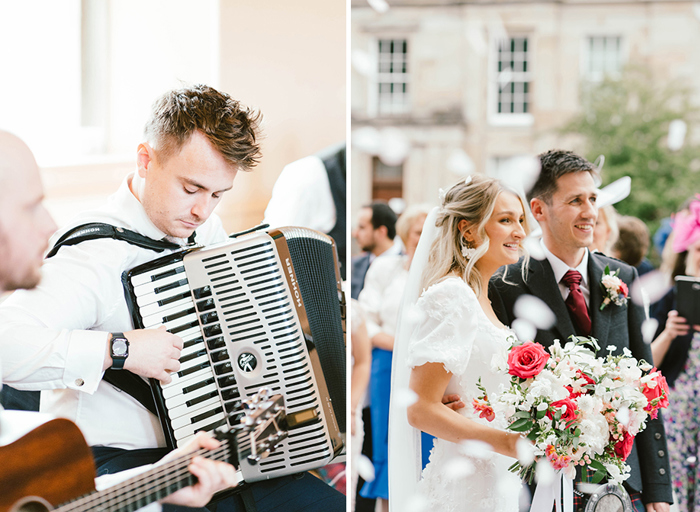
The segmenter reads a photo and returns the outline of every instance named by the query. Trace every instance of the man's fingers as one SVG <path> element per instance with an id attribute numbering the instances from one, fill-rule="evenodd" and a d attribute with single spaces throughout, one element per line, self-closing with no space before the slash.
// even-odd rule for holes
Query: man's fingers
<path id="1" fill-rule="evenodd" d="M 164 385 L 170 384 L 172 380 L 172 378 L 170 374 L 164 371 L 159 376 L 155 377 Z"/>

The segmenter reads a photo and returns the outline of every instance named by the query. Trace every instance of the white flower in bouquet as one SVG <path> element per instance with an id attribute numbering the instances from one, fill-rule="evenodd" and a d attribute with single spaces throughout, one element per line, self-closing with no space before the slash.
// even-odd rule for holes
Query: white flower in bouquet
<path id="1" fill-rule="evenodd" d="M 606 347 L 608 354 L 604 357 L 595 357 L 600 348 L 593 338 L 572 337 L 563 347 L 557 339 L 546 352 L 542 346 L 531 342 L 522 343 L 512 340 L 512 346 L 508 352 L 493 358 L 492 364 L 511 376 L 509 385 L 502 386 L 498 393 L 489 401 L 483 389 L 483 396 L 473 402 L 480 411 L 492 407 L 496 413 L 505 413 L 510 430 L 524 434 L 534 445 L 533 451 L 537 459 L 546 459 L 553 468 L 573 478 L 577 466 L 586 466 L 594 471 L 592 482 L 598 483 L 607 475 L 610 481 L 619 483 L 629 476 L 629 468 L 624 462 L 631 451 L 635 435 L 644 429 L 649 415 L 655 417 L 657 410 L 667 406 L 667 389 L 664 377 L 644 361 L 637 362 L 626 348 L 621 355 L 613 355 L 617 348 L 611 345 Z M 529 465 L 516 462 L 510 468 L 532 481 L 537 462 Z"/>

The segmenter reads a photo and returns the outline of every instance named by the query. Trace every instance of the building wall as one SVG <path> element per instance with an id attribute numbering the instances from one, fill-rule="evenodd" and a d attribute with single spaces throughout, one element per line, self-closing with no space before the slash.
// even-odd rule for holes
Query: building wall
<path id="1" fill-rule="evenodd" d="M 700 15 L 692 2 L 654 1 L 493 1 L 393 0 L 387 12 L 380 14 L 359 0 L 352 0 L 352 52 L 372 50 L 378 38 L 401 37 L 408 39 L 411 108 L 409 114 L 394 116 L 372 116 L 371 94 L 372 76 L 355 64 L 352 74 L 352 128 L 375 127 L 398 127 L 412 143 L 404 164 L 404 198 L 409 202 L 437 202 L 437 189 L 454 183 L 461 175 L 448 170 L 448 160 L 458 148 L 469 154 L 477 172 L 489 172 L 494 158 L 535 154 L 551 148 L 580 149 L 577 137 L 562 137 L 556 131 L 581 109 L 581 91 L 586 39 L 591 36 L 621 36 L 623 43 L 623 56 L 626 61 L 647 67 L 658 84 L 671 83 L 690 85 L 700 103 L 700 57 L 694 49 L 700 44 Z M 528 35 L 532 56 L 531 123 L 522 125 L 501 125 L 493 119 L 493 96 L 495 37 L 503 31 L 510 35 Z M 352 150 L 353 187 L 352 212 L 371 200 L 372 160 L 358 148 Z"/>

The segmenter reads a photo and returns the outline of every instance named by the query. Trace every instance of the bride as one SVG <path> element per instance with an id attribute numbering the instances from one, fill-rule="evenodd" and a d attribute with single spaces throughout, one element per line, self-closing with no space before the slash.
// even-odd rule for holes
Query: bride
<path id="1" fill-rule="evenodd" d="M 389 440 L 390 506 L 393 511 L 411 510 L 452 511 L 517 512 L 521 481 L 507 469 L 515 460 L 518 435 L 506 432 L 505 417 L 480 418 L 472 403 L 481 393 L 477 385 L 479 380 L 488 394 L 493 394 L 508 378 L 491 372 L 491 360 L 498 349 L 503 349 L 512 333 L 499 322 L 487 297 L 489 279 L 499 267 L 517 262 L 522 252 L 520 245 L 528 232 L 522 199 L 495 179 L 475 176 L 455 185 L 446 193 L 441 205 L 427 219 L 404 297 L 394 361 Z M 419 482 L 419 430 L 436 436 L 429 462 Z M 459 393 L 467 406 L 456 412 L 441 402 L 447 393 Z M 409 406 L 407 387 L 418 396 Z"/>

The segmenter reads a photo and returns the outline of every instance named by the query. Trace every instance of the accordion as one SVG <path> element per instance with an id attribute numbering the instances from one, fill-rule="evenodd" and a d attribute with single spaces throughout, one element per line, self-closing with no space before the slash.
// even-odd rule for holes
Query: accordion
<path id="1" fill-rule="evenodd" d="M 330 237 L 310 229 L 291 227 L 262 232 L 253 232 L 213 246 L 190 248 L 161 257 L 125 272 L 122 278 L 131 315 L 136 328 L 154 328 L 164 325 L 168 331 L 182 337 L 184 345 L 180 360 L 181 366 L 167 386 L 151 378 L 151 385 L 159 416 L 169 447 L 181 446 L 200 430 L 209 431 L 223 425 L 234 426 L 238 420 L 230 414 L 263 386 L 283 396 L 289 435 L 274 453 L 256 465 L 241 459 L 241 468 L 250 482 L 313 469 L 327 464 L 342 450 L 345 421 L 345 307 L 334 242 Z"/>

